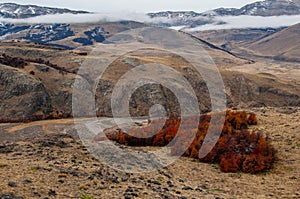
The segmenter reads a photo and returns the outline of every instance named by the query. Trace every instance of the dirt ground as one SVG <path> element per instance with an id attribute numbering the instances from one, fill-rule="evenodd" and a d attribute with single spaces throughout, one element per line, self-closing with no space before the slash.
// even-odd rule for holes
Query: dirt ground
<path id="1" fill-rule="evenodd" d="M 81 198 L 85 199 L 94 198 L 196 198 L 273 198 L 300 198 L 300 135 L 299 131 L 300 117 L 300 108 L 273 108 L 265 107 L 248 110 L 256 113 L 260 124 L 251 128 L 259 130 L 269 134 L 273 145 L 277 150 L 277 160 L 273 169 L 268 172 L 255 175 L 240 173 L 221 173 L 217 165 L 205 164 L 189 158 L 180 158 L 173 164 L 158 171 L 146 174 L 130 174 L 114 170 L 103 164 L 92 156 L 76 136 L 72 120 L 62 120 L 35 122 L 27 124 L 0 124 L 0 198 Z"/>

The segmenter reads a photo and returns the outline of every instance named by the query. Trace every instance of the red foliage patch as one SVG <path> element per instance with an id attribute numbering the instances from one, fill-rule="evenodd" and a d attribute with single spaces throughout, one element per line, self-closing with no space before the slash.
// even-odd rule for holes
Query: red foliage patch
<path id="1" fill-rule="evenodd" d="M 257 120 L 256 115 L 252 113 L 248 114 L 243 111 L 232 111 L 226 110 L 225 122 L 222 119 L 222 113 L 216 113 L 213 115 L 200 115 L 200 122 L 198 117 L 190 117 L 181 119 L 173 117 L 169 118 L 166 122 L 159 120 L 152 121 L 148 126 L 143 127 L 133 128 L 127 133 L 120 130 L 116 131 L 108 131 L 106 134 L 108 139 L 115 141 L 123 145 L 132 146 L 171 146 L 171 155 L 181 155 L 198 159 L 202 162 L 211 163 L 219 163 L 221 171 L 226 172 L 236 172 L 240 171 L 252 174 L 265 171 L 271 168 L 275 160 L 275 150 L 270 144 L 268 137 L 259 132 L 251 132 L 247 130 L 249 125 L 257 125 Z M 221 134 L 212 150 L 209 144 L 202 145 L 207 135 L 208 127 L 213 131 L 217 131 L 220 126 L 223 127 Z M 209 152 L 204 158 L 200 158 L 199 154 L 200 149 Z M 179 140 L 187 140 L 185 143 Z M 94 141 L 99 141 L 96 137 Z M 222 126 L 222 121 L 224 122 L 224 126 Z"/>

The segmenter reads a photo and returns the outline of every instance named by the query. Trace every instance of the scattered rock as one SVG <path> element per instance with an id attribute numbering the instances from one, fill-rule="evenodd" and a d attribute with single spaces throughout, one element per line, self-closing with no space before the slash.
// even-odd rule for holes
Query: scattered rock
<path id="1" fill-rule="evenodd" d="M 124 195 L 125 199 L 130 199 L 136 197 L 138 197 L 138 194 L 134 193 L 125 193 Z"/>
<path id="2" fill-rule="evenodd" d="M 0 153 L 4 153 L 5 154 L 13 152 L 14 148 L 18 145 L 17 144 L 7 143 L 4 143 L 0 144 Z"/>
<path id="3" fill-rule="evenodd" d="M 158 185 L 162 185 L 161 184 L 159 181 L 155 180 L 151 182 L 153 183 L 152 184 Z"/>
<path id="4" fill-rule="evenodd" d="M 171 181 L 167 181 L 167 185 L 170 187 L 174 187 L 174 185 Z"/>
<path id="5" fill-rule="evenodd" d="M 31 184 L 32 182 L 32 180 L 30 179 L 26 179 L 22 182 L 25 184 Z"/>
<path id="6" fill-rule="evenodd" d="M 195 190 L 195 191 L 202 192 L 204 191 L 200 188 L 198 186 Z"/>
<path id="7" fill-rule="evenodd" d="M 50 189 L 48 192 L 48 195 L 51 196 L 56 196 L 57 195 L 55 190 Z"/>
<path id="8" fill-rule="evenodd" d="M 180 196 L 182 197 L 179 197 L 179 199 L 188 199 L 188 198 L 184 196 Z"/>
<path id="9" fill-rule="evenodd" d="M 280 108 L 276 111 L 283 114 L 293 114 L 297 112 L 297 108 L 291 107 L 283 107 L 281 108 Z"/>
<path id="10" fill-rule="evenodd" d="M 17 196 L 12 193 L 5 193 L 0 195 L 0 199 L 25 199 L 21 196 Z"/>
<path id="11" fill-rule="evenodd" d="M 174 192 L 179 195 L 180 194 L 182 193 L 179 191 Z"/>
<path id="12" fill-rule="evenodd" d="M 116 184 L 119 184 L 120 183 L 117 178 L 115 178 L 111 180 L 113 181 L 112 182 Z"/>
<path id="13" fill-rule="evenodd" d="M 8 186 L 13 187 L 17 187 L 17 183 L 13 181 L 9 181 L 8 184 Z"/>
<path id="14" fill-rule="evenodd" d="M 192 190 L 194 189 L 189 186 L 185 186 L 181 189 L 186 190 Z"/>

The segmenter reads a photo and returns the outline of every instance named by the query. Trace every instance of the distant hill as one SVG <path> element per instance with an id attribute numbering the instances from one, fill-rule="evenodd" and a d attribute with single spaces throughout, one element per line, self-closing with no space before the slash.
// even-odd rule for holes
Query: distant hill
<path id="1" fill-rule="evenodd" d="M 300 61 L 300 23 L 299 24 L 289 27 L 272 35 L 259 40 L 247 46 L 247 48 L 260 55 L 273 57 L 276 59 L 295 61 Z"/>
<path id="2" fill-rule="evenodd" d="M 278 32 L 286 28 L 245 28 L 243 29 L 233 29 L 213 30 L 209 30 L 198 32 L 192 34 L 196 36 L 216 45 L 224 49 L 226 49 L 230 51 L 236 51 L 237 47 L 241 47 L 247 45 L 249 45 L 259 40 L 269 36 Z"/>
<path id="3" fill-rule="evenodd" d="M 218 30 L 213 30 L 205 31 L 194 33 L 195 36 L 203 39 L 208 41 L 221 48 L 229 51 L 239 55 L 243 57 L 256 56 L 269 58 L 277 60 L 287 61 L 294 62 L 300 62 L 300 23 L 289 27 L 274 29 L 275 28 L 247 29 L 240 29 Z"/>

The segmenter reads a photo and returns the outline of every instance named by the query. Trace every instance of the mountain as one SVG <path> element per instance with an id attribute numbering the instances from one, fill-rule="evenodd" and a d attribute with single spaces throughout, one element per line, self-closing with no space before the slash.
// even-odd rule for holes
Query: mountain
<path id="1" fill-rule="evenodd" d="M 300 14 L 300 5 L 299 1 L 287 0 L 267 0 L 265 1 L 261 1 L 253 3 L 246 5 L 239 9 L 231 8 L 221 8 L 213 10 L 216 14 L 216 15 L 225 16 L 229 16 L 227 15 L 234 16 L 246 15 L 257 16 L 269 16 L 290 15 L 296 15 Z"/>
<path id="2" fill-rule="evenodd" d="M 33 17 L 45 15 L 58 14 L 83 14 L 88 13 L 90 12 L 82 11 L 77 11 L 66 9 L 57 8 L 43 7 L 38 6 L 34 5 L 21 5 L 13 3 L 1 3 L 0 6 L 0 17 L 5 18 L 10 18 L 17 19 Z"/>
<path id="3" fill-rule="evenodd" d="M 259 1 L 254 3 L 248 4 L 240 8 L 220 8 L 200 13 L 198 13 L 191 11 L 184 12 L 184 11 L 179 12 L 165 11 L 167 12 L 149 13 L 148 15 L 152 18 L 167 18 L 171 19 L 178 18 L 193 18 L 201 16 L 238 16 L 242 15 L 259 16 L 268 16 L 291 15 L 300 15 L 300 0 L 267 0 L 265 1 Z"/>
<path id="4" fill-rule="evenodd" d="M 193 28 L 199 26 L 211 24 L 218 25 L 227 24 L 221 17 L 236 16 L 234 17 L 247 15 L 250 16 L 261 16 L 266 17 L 275 16 L 296 15 L 300 15 L 300 4 L 299 0 L 267 0 L 253 3 L 246 5 L 241 8 L 220 8 L 200 13 L 189 11 L 185 12 L 183 11 L 175 12 L 169 11 L 153 13 L 148 13 L 148 16 L 153 19 L 156 24 L 167 27 L 178 26 L 183 26 L 187 28 Z"/>

